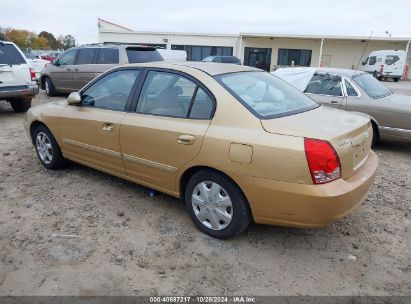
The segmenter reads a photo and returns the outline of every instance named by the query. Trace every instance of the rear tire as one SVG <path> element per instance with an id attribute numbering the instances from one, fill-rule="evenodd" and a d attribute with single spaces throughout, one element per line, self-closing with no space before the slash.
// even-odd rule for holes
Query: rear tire
<path id="1" fill-rule="evenodd" d="M 52 97 L 56 95 L 57 93 L 57 92 L 53 84 L 53 83 L 49 77 L 45 77 L 44 80 L 44 88 L 47 96 Z"/>
<path id="2" fill-rule="evenodd" d="M 186 208 L 192 220 L 198 229 L 204 233 L 210 236 L 221 239 L 226 239 L 238 235 L 246 230 L 251 220 L 251 212 L 247 201 L 244 195 L 238 186 L 233 181 L 223 174 L 210 170 L 201 170 L 193 175 L 188 182 L 185 193 L 185 202 Z"/>
<path id="3" fill-rule="evenodd" d="M 61 151 L 54 137 L 49 129 L 44 125 L 38 125 L 34 130 L 32 134 L 33 143 L 36 149 L 37 155 L 43 166 L 49 169 L 54 170 L 61 169 L 66 167 L 68 162 L 63 156 Z"/>
<path id="4" fill-rule="evenodd" d="M 10 101 L 10 104 L 14 111 L 14 112 L 19 113 L 27 112 L 27 111 L 31 106 L 32 99 L 15 99 Z"/>
<path id="5" fill-rule="evenodd" d="M 374 148 L 378 142 L 379 138 L 378 128 L 376 124 L 373 121 L 372 123 L 373 136 L 372 141 L 372 148 Z"/>

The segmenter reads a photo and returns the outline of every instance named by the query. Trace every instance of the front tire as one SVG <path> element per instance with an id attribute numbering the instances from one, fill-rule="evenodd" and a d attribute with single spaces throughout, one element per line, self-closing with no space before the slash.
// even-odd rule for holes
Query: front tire
<path id="1" fill-rule="evenodd" d="M 27 112 L 27 111 L 31 106 L 32 99 L 16 99 L 10 101 L 10 104 L 14 111 L 14 112 L 19 113 Z"/>
<path id="2" fill-rule="evenodd" d="M 44 82 L 44 88 L 47 96 L 52 97 L 56 95 L 57 93 L 57 92 L 53 84 L 53 83 L 49 77 L 45 77 Z"/>
<path id="3" fill-rule="evenodd" d="M 203 170 L 194 174 L 188 182 L 185 192 L 185 204 L 188 212 L 192 220 L 199 230 L 210 236 L 221 239 L 226 239 L 242 233 L 248 226 L 251 220 L 251 212 L 247 201 L 244 195 L 240 189 L 231 179 L 220 173 L 210 170 Z"/>
<path id="4" fill-rule="evenodd" d="M 395 81 L 393 82 L 399 82 L 399 80 L 401 79 L 397 78 L 392 79 Z"/>
<path id="5" fill-rule="evenodd" d="M 47 127 L 43 125 L 38 125 L 34 130 L 32 135 L 34 145 L 39 159 L 45 168 L 55 170 L 63 168 L 67 166 L 67 160 L 63 156 L 59 147 L 54 137 L 51 132 Z"/>

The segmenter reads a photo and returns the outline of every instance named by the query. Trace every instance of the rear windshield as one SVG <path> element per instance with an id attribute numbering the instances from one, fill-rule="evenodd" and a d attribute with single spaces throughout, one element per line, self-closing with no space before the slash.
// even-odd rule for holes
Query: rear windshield
<path id="1" fill-rule="evenodd" d="M 221 57 L 221 62 L 224 63 L 239 63 L 239 59 L 235 57 Z"/>
<path id="2" fill-rule="evenodd" d="M 318 107 L 319 105 L 307 96 L 290 85 L 269 73 L 265 72 L 238 72 L 219 75 L 215 77 L 225 88 L 256 116 L 263 119 L 267 119 L 285 116 L 299 113 L 313 109 Z"/>
<path id="3" fill-rule="evenodd" d="M 370 74 L 361 74 L 353 76 L 353 80 L 360 86 L 361 86 L 364 91 L 372 98 L 381 98 L 392 94 L 392 91 L 386 87 L 382 84 Z"/>
<path id="4" fill-rule="evenodd" d="M 149 62 L 160 61 L 164 61 L 163 57 L 160 54 L 156 49 L 152 48 L 147 48 L 137 47 L 135 48 L 127 48 L 126 51 L 129 63 L 140 63 Z"/>
<path id="5" fill-rule="evenodd" d="M 0 64 L 4 65 L 5 64 L 10 65 L 21 64 L 25 64 L 26 62 L 21 53 L 17 50 L 15 46 L 11 44 L 5 44 L 1 43 L 0 46 Z"/>

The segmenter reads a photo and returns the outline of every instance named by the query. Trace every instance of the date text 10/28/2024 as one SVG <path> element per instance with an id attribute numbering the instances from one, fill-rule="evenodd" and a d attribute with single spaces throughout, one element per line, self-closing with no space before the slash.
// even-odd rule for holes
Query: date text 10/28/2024
<path id="1" fill-rule="evenodd" d="M 150 297 L 150 303 L 255 303 L 256 301 L 255 297 L 241 296 L 233 296 L 229 297 L 223 296 L 156 296 L 154 297 Z"/>

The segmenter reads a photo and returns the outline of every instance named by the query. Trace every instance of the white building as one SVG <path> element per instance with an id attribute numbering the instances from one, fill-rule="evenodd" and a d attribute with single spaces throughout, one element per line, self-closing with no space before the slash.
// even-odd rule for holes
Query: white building
<path id="1" fill-rule="evenodd" d="M 102 43 L 107 42 L 115 42 L 139 44 L 154 46 L 161 48 L 187 51 L 188 60 L 199 61 L 210 55 L 236 55 L 245 65 L 256 66 L 268 70 L 272 70 L 277 66 L 293 65 L 310 66 L 327 66 L 343 68 L 349 68 L 356 67 L 371 51 L 384 49 L 401 50 L 407 50 L 407 63 L 411 64 L 410 38 L 376 37 L 336 36 L 288 35 L 247 33 L 233 34 L 215 34 L 135 31 L 99 18 L 98 23 L 98 41 Z"/>

